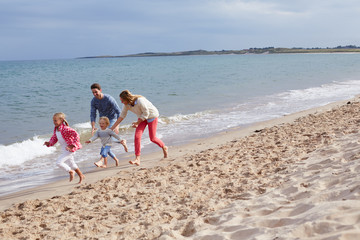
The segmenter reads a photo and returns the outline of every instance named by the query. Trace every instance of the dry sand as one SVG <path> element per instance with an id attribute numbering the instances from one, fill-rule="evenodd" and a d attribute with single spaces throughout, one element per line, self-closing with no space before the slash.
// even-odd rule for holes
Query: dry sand
<path id="1" fill-rule="evenodd" d="M 358 97 L 345 102 L 332 104 L 321 108 L 306 111 L 252 126 L 246 129 L 235 129 L 207 139 L 201 139 L 186 146 L 170 147 L 169 159 L 161 159 L 161 152 L 145 156 L 141 167 L 136 167 L 123 163 L 119 166 L 87 173 L 84 185 L 78 185 L 62 181 L 0 198 L 1 216 L 0 239 L 190 239 L 212 240 L 225 239 L 328 239 L 360 239 L 360 130 L 360 103 Z"/>

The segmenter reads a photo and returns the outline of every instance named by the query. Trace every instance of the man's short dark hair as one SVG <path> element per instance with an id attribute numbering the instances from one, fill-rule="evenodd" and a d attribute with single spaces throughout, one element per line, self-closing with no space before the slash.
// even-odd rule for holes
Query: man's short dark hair
<path id="1" fill-rule="evenodd" d="M 96 83 L 95 83 L 91 85 L 91 89 L 96 89 L 101 90 L 101 88 L 100 84 Z"/>

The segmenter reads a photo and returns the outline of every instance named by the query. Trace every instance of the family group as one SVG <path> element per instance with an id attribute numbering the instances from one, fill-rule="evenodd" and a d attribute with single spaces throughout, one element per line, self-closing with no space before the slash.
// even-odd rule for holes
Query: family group
<path id="1" fill-rule="evenodd" d="M 128 163 L 140 166 L 141 144 L 141 137 L 147 125 L 148 127 L 150 140 L 159 146 L 163 150 L 164 158 L 168 157 L 168 148 L 160 139 L 156 137 L 156 133 L 159 114 L 158 110 L 151 102 L 141 95 L 134 95 L 128 90 L 122 91 L 119 96 L 123 106 L 122 111 L 114 98 L 108 94 L 103 93 L 100 84 L 95 83 L 90 87 L 94 96 L 91 102 L 91 111 L 90 116 L 92 131 L 92 137 L 84 143 L 91 143 L 100 137 L 102 146 L 100 153 L 100 160 L 94 163 L 98 167 L 107 168 L 107 156 L 112 157 L 118 167 L 119 161 L 111 150 L 111 145 L 113 137 L 118 140 L 123 145 L 126 152 L 128 151 L 126 140 L 119 138 L 119 125 L 125 118 L 129 110 L 137 115 L 137 121 L 132 123 L 132 127 L 136 129 L 134 138 L 135 154 L 135 160 Z M 79 134 L 69 126 L 64 113 L 55 113 L 53 116 L 54 132 L 50 140 L 44 143 L 47 147 L 52 146 L 59 142 L 61 149 L 61 154 L 58 158 L 56 164 L 61 168 L 68 172 L 70 176 L 70 182 L 74 179 L 75 172 L 79 177 L 79 183 L 81 183 L 85 177 L 74 160 L 74 152 L 82 147 Z M 96 123 L 97 111 L 99 114 L 99 123 L 100 129 L 96 129 Z"/>

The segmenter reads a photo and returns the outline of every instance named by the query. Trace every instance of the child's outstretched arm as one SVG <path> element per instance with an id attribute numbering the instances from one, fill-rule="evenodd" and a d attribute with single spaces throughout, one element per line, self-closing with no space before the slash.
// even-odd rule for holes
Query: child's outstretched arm
<path id="1" fill-rule="evenodd" d="M 119 135 L 118 135 L 113 131 L 108 131 L 109 134 L 113 137 L 120 141 L 121 141 L 121 139 Z"/>
<path id="2" fill-rule="evenodd" d="M 98 131 L 96 132 L 95 133 L 88 141 L 84 142 L 88 144 L 96 140 L 99 136 L 98 135 Z"/>
<path id="3" fill-rule="evenodd" d="M 58 140 L 56 134 L 54 133 L 52 137 L 51 137 L 49 141 L 44 142 L 44 145 L 48 147 L 50 147 L 56 144 Z"/>

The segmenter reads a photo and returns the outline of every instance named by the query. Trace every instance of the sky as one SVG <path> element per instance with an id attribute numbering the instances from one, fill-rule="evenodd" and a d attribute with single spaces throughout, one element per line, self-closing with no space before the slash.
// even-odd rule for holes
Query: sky
<path id="1" fill-rule="evenodd" d="M 275 47 L 300 47 L 304 48 L 321 47 L 333 47 L 351 45 L 360 46 L 360 32 L 356 26 L 360 21 L 360 1 L 356 0 L 101 0 L 0 0 L 0 60 L 64 59 L 81 57 L 110 55 L 115 56 L 148 52 L 172 52 L 194 50 L 238 50 L 252 48 Z"/>

